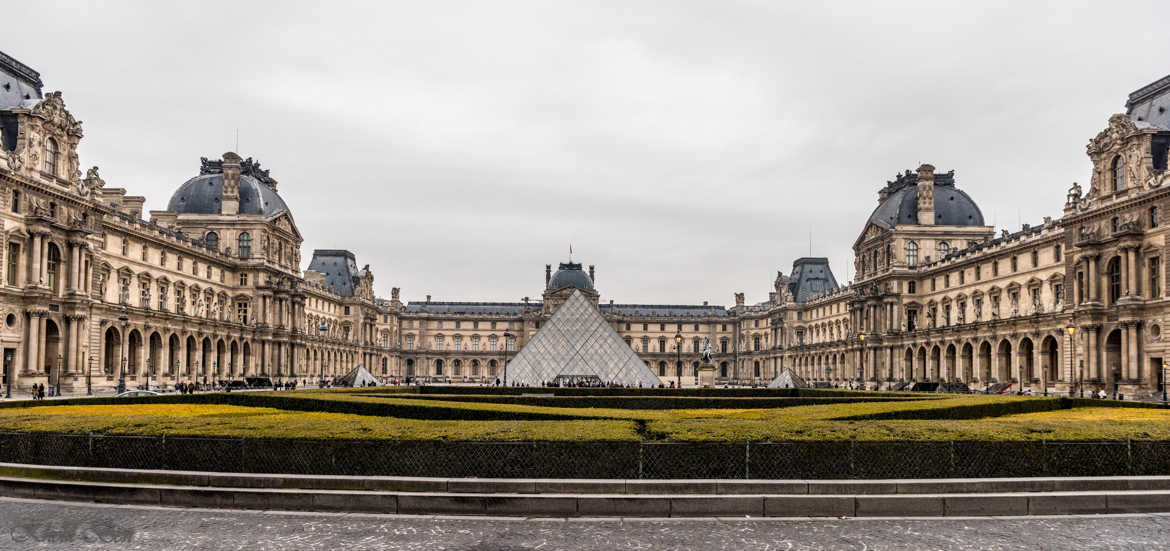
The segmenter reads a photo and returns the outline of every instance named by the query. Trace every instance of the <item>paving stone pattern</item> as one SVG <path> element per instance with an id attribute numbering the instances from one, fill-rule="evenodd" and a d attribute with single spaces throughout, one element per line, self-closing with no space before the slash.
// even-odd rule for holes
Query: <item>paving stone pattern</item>
<path id="1" fill-rule="evenodd" d="M 0 549 L 281 549 L 460 549 L 486 551 L 585 549 L 611 550 L 706 549 L 762 550 L 783 549 L 1154 549 L 1170 545 L 1170 514 L 1028 518 L 866 519 L 840 520 L 705 519 L 594 519 L 590 520 L 426 517 L 202 510 L 81 504 L 0 498 Z"/>

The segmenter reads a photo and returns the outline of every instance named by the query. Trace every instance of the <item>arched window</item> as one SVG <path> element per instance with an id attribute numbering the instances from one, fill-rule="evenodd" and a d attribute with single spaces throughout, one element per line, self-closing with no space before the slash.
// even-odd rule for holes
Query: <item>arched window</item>
<path id="1" fill-rule="evenodd" d="M 906 262 L 908 267 L 916 267 L 918 260 L 918 247 L 917 243 L 913 241 L 909 241 L 906 245 Z"/>
<path id="2" fill-rule="evenodd" d="M 244 259 L 250 258 L 251 254 L 251 247 L 252 239 L 249 233 L 243 232 L 238 237 L 238 252 L 239 258 Z"/>
<path id="3" fill-rule="evenodd" d="M 950 249 L 949 243 L 945 241 L 939 241 L 936 247 L 938 259 L 942 259 L 944 257 L 949 253 Z"/>
<path id="4" fill-rule="evenodd" d="M 46 142 L 44 164 L 44 172 L 51 174 L 56 176 L 59 159 L 59 151 L 57 142 L 54 139 L 50 138 Z"/>
<path id="5" fill-rule="evenodd" d="M 661 377 L 665 377 L 666 375 L 666 363 L 660 361 L 658 365 L 659 376 Z"/>
<path id="6" fill-rule="evenodd" d="M 48 247 L 47 283 L 50 289 L 55 292 L 57 291 L 57 284 L 59 279 L 61 259 L 59 250 L 55 244 L 50 243 Z"/>
<path id="7" fill-rule="evenodd" d="M 1125 176 L 1125 165 L 1120 154 L 1113 159 L 1111 170 L 1111 179 L 1112 191 L 1120 191 L 1126 187 Z"/>
<path id="8" fill-rule="evenodd" d="M 435 362 L 435 376 L 443 376 L 443 360 L 437 359 Z"/>
<path id="9" fill-rule="evenodd" d="M 497 372 L 497 367 L 498 365 L 496 360 L 490 360 L 489 365 L 489 372 L 490 376 L 496 376 Z"/>
<path id="10" fill-rule="evenodd" d="M 207 248 L 219 251 L 219 235 L 215 232 L 208 232 L 205 237 L 205 244 Z"/>

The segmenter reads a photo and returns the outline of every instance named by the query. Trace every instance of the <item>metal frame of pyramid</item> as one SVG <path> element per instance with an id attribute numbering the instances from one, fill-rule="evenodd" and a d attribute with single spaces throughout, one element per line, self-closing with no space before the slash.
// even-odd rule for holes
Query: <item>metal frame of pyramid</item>
<path id="1" fill-rule="evenodd" d="M 605 319 L 598 308 L 579 291 L 575 290 L 566 301 L 507 365 L 508 382 L 536 386 L 555 380 L 559 377 L 591 379 L 595 377 L 604 383 L 650 387 L 660 385 L 661 381 L 643 362 Z"/>
<path id="2" fill-rule="evenodd" d="M 805 388 L 809 388 L 809 385 L 798 375 L 789 368 L 785 368 L 782 372 L 775 377 L 767 386 L 769 388 L 794 388 L 798 389 Z"/>

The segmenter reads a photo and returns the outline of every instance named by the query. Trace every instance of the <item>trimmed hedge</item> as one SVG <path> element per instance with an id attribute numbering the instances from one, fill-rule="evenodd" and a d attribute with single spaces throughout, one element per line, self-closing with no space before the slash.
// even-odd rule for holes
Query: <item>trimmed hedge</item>
<path id="1" fill-rule="evenodd" d="M 48 433 L 0 433 L 0 461 L 9 463 L 124 468 L 294 474 L 510 478 L 589 478 L 850 479 L 1170 475 L 1170 441 L 950 441 L 928 442 L 902 441 L 876 442 L 843 441 L 682 443 L 634 442 L 472 442 L 275 439 L 84 435 Z"/>
<path id="2" fill-rule="evenodd" d="M 473 395 L 498 395 L 553 394 L 557 396 L 626 396 L 723 397 L 852 397 L 860 396 L 873 397 L 908 397 L 913 396 L 938 398 L 946 396 L 932 393 L 910 393 L 842 390 L 838 389 L 780 389 L 758 388 L 685 388 L 681 389 L 661 388 L 637 388 L 517 387 L 471 386 L 423 386 L 417 387 L 420 394 Z M 393 387 L 368 387 L 367 391 L 377 393 Z"/>
<path id="3" fill-rule="evenodd" d="M 1080 398 L 1057 397 L 1059 398 L 1038 398 L 990 402 L 979 404 L 951 406 L 940 408 L 928 408 L 901 410 L 862 415 L 843 417 L 832 419 L 838 421 L 891 420 L 967 420 L 1010 415 L 1042 412 L 1080 407 L 1111 407 L 1164 409 L 1168 406 L 1153 403 L 1124 401 L 1108 401 Z"/>
<path id="4" fill-rule="evenodd" d="M 503 395 L 451 395 L 425 394 L 411 397 L 412 399 L 457 402 L 510 404 L 549 407 L 576 408 L 640 409 L 653 410 L 676 409 L 760 409 L 853 403 L 916 401 L 931 398 L 894 396 L 807 397 L 749 397 L 657 396 L 555 396 L 551 397 Z"/>

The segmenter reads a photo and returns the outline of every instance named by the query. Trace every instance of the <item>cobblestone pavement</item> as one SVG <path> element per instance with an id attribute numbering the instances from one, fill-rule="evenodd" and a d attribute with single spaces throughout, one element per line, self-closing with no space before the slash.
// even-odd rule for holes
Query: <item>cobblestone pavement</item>
<path id="1" fill-rule="evenodd" d="M 546 550 L 571 549 L 638 550 L 679 549 L 723 549 L 746 550 L 801 549 L 1164 549 L 1170 541 L 1170 515 L 1141 515 L 1005 518 L 813 520 L 809 519 L 670 519 L 654 520 L 608 519 L 569 520 L 286 513 L 100 505 L 0 498 L 0 549 L 385 549 Z"/>

